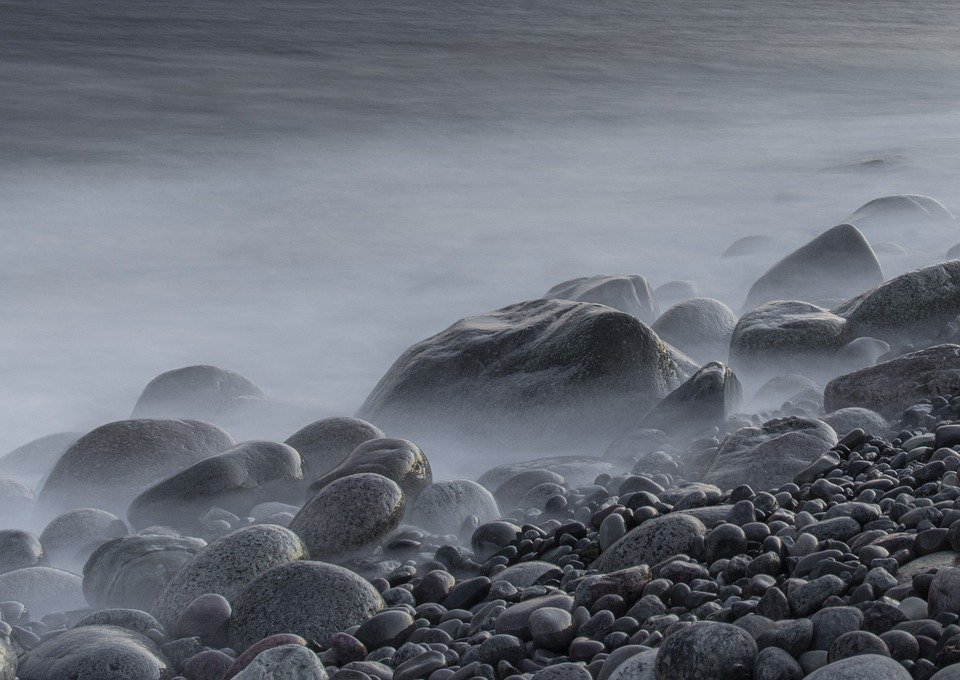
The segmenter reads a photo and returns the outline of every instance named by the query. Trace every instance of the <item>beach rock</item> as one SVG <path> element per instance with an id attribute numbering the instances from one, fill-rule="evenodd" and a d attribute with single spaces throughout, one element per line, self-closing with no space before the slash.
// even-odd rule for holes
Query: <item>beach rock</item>
<path id="1" fill-rule="evenodd" d="M 885 355 L 890 352 L 890 345 L 885 341 L 869 337 L 859 337 L 850 341 L 839 350 L 835 356 L 838 371 L 848 372 L 874 365 Z"/>
<path id="2" fill-rule="evenodd" d="M 645 278 L 637 275 L 599 275 L 591 277 L 581 277 L 558 284 L 550 289 L 543 297 L 547 299 L 557 299 L 602 304 L 636 317 L 645 323 L 652 323 L 660 313 L 659 306 L 653 295 L 653 290 Z"/>
<path id="3" fill-rule="evenodd" d="M 653 323 L 652 328 L 662 340 L 693 358 L 700 361 L 726 361 L 729 351 L 730 339 L 737 322 L 737 316 L 727 305 L 716 299 L 699 297 L 686 300 L 678 303 L 667 310 Z"/>
<path id="4" fill-rule="evenodd" d="M 369 440 L 386 437 L 384 433 L 377 427 L 363 420 L 349 417 L 332 417 L 316 421 L 302 428 L 286 439 L 285 443 L 297 450 L 301 456 L 305 480 L 311 481 L 325 474 L 340 464 L 358 446 Z"/>
<path id="5" fill-rule="evenodd" d="M 104 609 L 90 613 L 79 620 L 74 627 L 93 626 L 110 626 L 127 629 L 146 636 L 151 630 L 162 630 L 161 624 L 150 614 L 141 610 L 122 609 Z"/>
<path id="6" fill-rule="evenodd" d="M 894 194 L 873 199 L 860 207 L 848 217 L 847 221 L 856 224 L 872 225 L 876 224 L 894 226 L 900 228 L 916 228 L 917 223 L 939 223 L 951 221 L 955 219 L 951 212 L 938 201 L 928 196 L 909 194 Z"/>
<path id="7" fill-rule="evenodd" d="M 889 657 L 871 654 L 866 654 L 843 659 L 823 666 L 806 676 L 806 680 L 910 680 L 911 675 L 903 666 Z"/>
<path id="8" fill-rule="evenodd" d="M 384 602 L 375 589 L 363 578 L 341 567 L 320 562 L 297 561 L 274 567 L 266 571 L 249 583 L 232 602 L 234 612 L 229 625 L 230 645 L 236 649 L 244 649 L 270 635 L 280 633 L 292 633 L 325 645 L 333 634 L 361 623 L 384 607 Z"/>
<path id="9" fill-rule="evenodd" d="M 381 475 L 372 473 L 359 473 L 336 479 L 325 486 L 302 508 L 289 525 L 290 530 L 299 535 L 313 557 L 331 561 L 340 561 L 370 549 L 402 521 L 405 509 L 404 493 L 395 482 Z"/>
<path id="10" fill-rule="evenodd" d="M 792 481 L 795 475 L 805 469 L 818 457 L 837 443 L 837 435 L 830 426 L 821 421 L 809 418 L 787 417 L 766 422 L 762 426 L 741 428 L 725 438 L 708 462 L 702 478 L 706 482 L 714 484 L 724 489 L 731 489 L 741 484 L 748 484 L 755 489 L 775 488 Z"/>
<path id="11" fill-rule="evenodd" d="M 110 539 L 124 536 L 129 533 L 126 524 L 114 514 L 94 508 L 78 508 L 64 513 L 51 520 L 43 530 L 39 538 L 47 558 L 52 565 L 61 567 L 70 571 L 79 571 L 96 548 Z"/>
<path id="12" fill-rule="evenodd" d="M 787 374 L 772 377 L 761 386 L 749 402 L 751 408 L 760 410 L 769 409 L 779 409 L 788 400 L 794 399 L 799 395 L 810 392 L 822 392 L 822 387 L 808 377 L 796 374 Z"/>
<path id="13" fill-rule="evenodd" d="M 756 641 L 744 630 L 734 625 L 712 622 L 697 622 L 666 637 L 658 650 L 655 667 L 656 680 L 750 680 L 758 651 Z"/>
<path id="14" fill-rule="evenodd" d="M 17 448 L 0 458 L 0 476 L 7 476 L 32 483 L 40 479 L 49 472 L 66 449 L 83 434 L 76 432 L 62 432 L 45 436 L 31 441 Z"/>
<path id="15" fill-rule="evenodd" d="M 491 582 L 506 581 L 520 590 L 533 585 L 543 578 L 559 578 L 563 575 L 563 571 L 557 565 L 542 561 L 532 560 L 514 564 L 499 572 L 491 578 Z"/>
<path id="16" fill-rule="evenodd" d="M 246 441 L 223 452 L 200 461 L 145 490 L 134 499 L 128 511 L 128 518 L 136 529 L 158 524 L 189 528 L 199 526 L 199 517 L 213 506 L 244 517 L 254 505 L 268 501 L 295 502 L 301 500 L 303 476 L 300 455 L 289 445 L 265 441 Z"/>
<path id="17" fill-rule="evenodd" d="M 565 482 L 564 478 L 555 472 L 542 468 L 515 473 L 498 486 L 493 494 L 500 507 L 507 510 L 517 507 L 522 498 L 532 489 L 542 484 L 549 483 L 563 486 Z"/>
<path id="18" fill-rule="evenodd" d="M 859 229 L 850 224 L 841 224 L 826 231 L 813 240 L 777 262 L 753 284 L 748 293 L 745 308 L 750 309 L 774 300 L 800 300 L 821 304 L 834 304 L 884 281 L 882 269 L 870 245 Z"/>
<path id="19" fill-rule="evenodd" d="M 649 520 L 633 529 L 602 553 L 591 566 L 601 572 L 607 573 L 642 564 L 653 565 L 670 556 L 683 553 L 692 556 L 700 554 L 707 531 L 705 525 L 699 520 L 689 515 L 677 513 L 667 515 Z"/>
<path id="20" fill-rule="evenodd" d="M 292 644 L 273 647 L 262 652 L 242 671 L 234 676 L 235 680 L 327 680 L 328 676 L 323 665 L 315 654 L 303 645 Z"/>
<path id="21" fill-rule="evenodd" d="M 0 574 L 19 569 L 36 566 L 45 562 L 44 552 L 41 543 L 35 535 L 26 531 L 12 529 L 8 530 L 0 530 Z"/>
<path id="22" fill-rule="evenodd" d="M 189 562 L 206 544 L 200 539 L 153 535 L 136 535 L 113 539 L 103 544 L 94 551 L 83 568 L 83 592 L 87 600 L 92 606 L 102 608 L 133 608 L 151 612 L 157 596 L 183 566 Z"/>
<path id="23" fill-rule="evenodd" d="M 534 470 L 548 470 L 560 476 L 571 486 L 579 486 L 592 483 L 600 474 L 607 474 L 615 472 L 613 465 L 608 461 L 589 456 L 555 456 L 505 464 L 489 469 L 478 478 L 477 482 L 489 490 L 495 490 L 508 479 L 519 473 Z"/>
<path id="24" fill-rule="evenodd" d="M 797 301 L 772 301 L 764 304 L 743 315 L 739 320 L 732 335 L 730 349 L 730 363 L 735 371 L 766 374 L 781 374 L 785 371 L 801 372 L 805 375 L 831 372 L 836 352 L 844 345 L 846 334 L 846 320 L 814 304 Z"/>
<path id="25" fill-rule="evenodd" d="M 766 235 L 749 235 L 740 238 L 731 243 L 721 255 L 722 259 L 740 257 L 747 255 L 757 255 L 771 252 L 781 243 L 773 237 Z"/>
<path id="26" fill-rule="evenodd" d="M 87 604 L 83 594 L 82 579 L 77 575 L 58 569 L 42 566 L 32 566 L 0 574 L 0 601 L 14 601 L 23 604 L 29 611 L 32 617 L 36 620 L 47 614 L 85 608 Z"/>
<path id="27" fill-rule="evenodd" d="M 567 662 L 563 662 L 545 667 L 534 674 L 531 680 L 592 680 L 592 676 L 583 664 Z"/>
<path id="28" fill-rule="evenodd" d="M 960 261 L 949 261 L 915 270 L 896 277 L 833 308 L 831 312 L 846 319 L 850 333 L 855 337 L 866 336 L 886 341 L 892 344 L 909 341 L 927 341 L 935 338 L 942 328 L 960 314 Z"/>
<path id="29" fill-rule="evenodd" d="M 496 501 L 491 493 L 478 483 L 468 480 L 447 480 L 439 482 L 435 482 L 426 487 L 414 503 L 410 517 L 414 523 L 436 534 L 460 533 L 468 517 L 478 517 L 480 524 L 500 518 L 500 512 Z"/>
<path id="30" fill-rule="evenodd" d="M 299 537 L 290 530 L 275 525 L 263 524 L 244 527 L 220 537 L 199 551 L 169 582 L 159 594 L 151 610 L 166 629 L 172 627 L 187 606 L 203 594 L 218 594 L 232 602 L 249 583 L 270 568 L 309 557 L 307 549 Z"/>
<path id="31" fill-rule="evenodd" d="M 692 282 L 684 280 L 674 280 L 665 283 L 657 287 L 654 291 L 654 297 L 660 303 L 661 307 L 668 307 L 681 301 L 688 299 L 697 297 L 699 293 L 696 286 Z"/>
<path id="32" fill-rule="evenodd" d="M 625 466 L 631 466 L 644 456 L 664 449 L 668 442 L 668 435 L 661 430 L 646 428 L 637 428 L 619 437 L 611 443 L 603 453 L 603 459 L 615 463 Z"/>
<path id="33" fill-rule="evenodd" d="M 880 364 L 838 377 L 828 383 L 824 391 L 824 408 L 829 412 L 848 407 L 860 407 L 870 409 L 889 419 L 898 418 L 905 409 L 922 399 L 944 394 L 960 394 L 960 345 L 946 344 L 903 355 Z"/>
<path id="34" fill-rule="evenodd" d="M 29 522 L 34 509 L 36 497 L 33 491 L 22 483 L 12 479 L 0 478 L 0 507 L 4 508 L 0 519 L 0 528 L 20 528 Z"/>
<path id="35" fill-rule="evenodd" d="M 888 425 L 885 419 L 874 411 L 868 409 L 856 407 L 849 407 L 836 410 L 824 416 L 822 420 L 833 428 L 840 437 L 855 429 L 859 428 L 870 434 L 881 434 L 887 431 Z"/>
<path id="36" fill-rule="evenodd" d="M 644 427 L 671 432 L 699 431 L 721 423 L 739 408 L 742 400 L 742 388 L 739 381 L 730 368 L 719 362 L 712 362 L 707 364 L 679 387 L 664 398 L 642 419 Z"/>
<path id="37" fill-rule="evenodd" d="M 388 438 L 370 439 L 360 444 L 338 465 L 314 481 L 310 485 L 311 496 L 335 480 L 350 475 L 362 473 L 371 473 L 381 475 L 395 482 L 401 489 L 409 502 L 414 501 L 424 488 L 433 481 L 430 464 L 426 456 L 417 445 L 404 439 Z"/>
<path id="38" fill-rule="evenodd" d="M 599 305 L 559 300 L 536 300 L 515 304 L 482 316 L 465 318 L 444 331 L 411 347 L 397 360 L 366 400 L 357 415 L 408 434 L 422 432 L 510 442 L 510 446 L 564 444 L 617 432 L 637 412 L 649 407 L 688 377 L 694 369 L 691 361 L 662 342 L 655 333 L 633 316 Z"/>
<path id="39" fill-rule="evenodd" d="M 214 422 L 226 404 L 235 398 L 247 396 L 263 398 L 264 394 L 257 386 L 240 374 L 213 366 L 205 365 L 194 365 L 165 372 L 152 379 L 143 390 L 133 410 L 131 418 L 189 418 Z"/>
<path id="40" fill-rule="evenodd" d="M 221 647 L 227 644 L 227 627 L 233 610 L 228 600 L 220 594 L 212 593 L 206 593 L 194 599 L 183 609 L 170 630 L 170 636 L 174 639 L 190 637 L 198 637 L 205 645 L 217 647 Z"/>
<path id="41" fill-rule="evenodd" d="M 647 649 L 632 656 L 618 666 L 607 676 L 606 680 L 656 680 L 655 672 L 658 649 Z"/>
<path id="42" fill-rule="evenodd" d="M 58 513 L 79 507 L 95 507 L 113 512 L 125 513 L 130 502 L 145 488 L 209 456 L 221 453 L 236 443 L 227 432 L 212 424 L 189 420 L 124 420 L 101 426 L 83 436 L 67 449 L 48 476 L 39 495 L 39 504 L 45 511 Z"/>

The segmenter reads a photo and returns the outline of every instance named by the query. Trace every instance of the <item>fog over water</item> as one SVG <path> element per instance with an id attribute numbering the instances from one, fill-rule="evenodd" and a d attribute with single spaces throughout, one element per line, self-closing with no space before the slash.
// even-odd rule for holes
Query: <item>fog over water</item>
<path id="1" fill-rule="evenodd" d="M 564 278 L 605 273 L 641 273 L 655 285 L 684 278 L 739 310 L 749 285 L 776 257 L 721 261 L 720 254 L 732 240 L 752 233 L 778 236 L 784 254 L 876 197 L 894 192 L 930 194 L 955 212 L 960 208 L 960 5 L 952 1 L 766 1 L 581 2 L 349 0 L 172 2 L 0 0 L 0 452 L 55 430 L 80 430 L 128 415 L 141 389 L 157 373 L 186 364 L 210 363 L 243 373 L 275 398 L 309 406 L 317 416 L 352 414 L 401 350 L 462 317 L 540 295 Z M 887 276 L 937 261 L 960 239 L 958 232 L 870 233 L 870 241 L 897 241 L 907 255 L 879 254 Z M 890 161 L 880 169 L 841 167 L 880 156 Z"/>

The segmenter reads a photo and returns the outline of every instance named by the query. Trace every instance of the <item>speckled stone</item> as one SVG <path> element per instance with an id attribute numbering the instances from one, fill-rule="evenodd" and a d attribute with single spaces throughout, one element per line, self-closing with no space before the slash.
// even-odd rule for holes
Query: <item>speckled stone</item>
<path id="1" fill-rule="evenodd" d="M 705 536 L 707 532 L 705 525 L 694 517 L 684 514 L 672 514 L 650 520 L 631 531 L 605 551 L 601 555 L 591 566 L 603 572 L 615 571 L 639 564 L 653 565 L 670 556 L 681 553 L 696 556 L 701 553 Z"/>

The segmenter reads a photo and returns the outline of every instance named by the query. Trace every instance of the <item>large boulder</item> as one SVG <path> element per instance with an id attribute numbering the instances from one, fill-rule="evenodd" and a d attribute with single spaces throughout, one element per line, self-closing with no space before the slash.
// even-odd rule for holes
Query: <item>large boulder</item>
<path id="1" fill-rule="evenodd" d="M 237 373 L 209 365 L 195 365 L 164 372 L 149 382 L 141 394 L 133 410 L 131 418 L 192 418 L 202 420 L 215 420 L 226 405 L 232 400 L 239 397 L 264 397 L 262 391 L 248 379 Z"/>
<path id="2" fill-rule="evenodd" d="M 156 597 L 156 601 L 150 609 L 165 628 L 170 629 L 184 609 L 196 598 L 207 593 L 218 594 L 231 601 L 254 579 L 272 567 L 307 558 L 309 553 L 300 538 L 290 530 L 275 525 L 263 524 L 243 527 L 218 538 L 202 549 L 172 577 Z"/>
<path id="3" fill-rule="evenodd" d="M 636 275 L 600 275 L 591 277 L 582 277 L 563 282 L 553 287 L 543 296 L 547 299 L 559 299 L 602 304 L 632 315 L 647 323 L 651 323 L 659 314 L 659 307 L 649 283 L 644 277 Z"/>
<path id="4" fill-rule="evenodd" d="M 676 631 L 665 638 L 657 653 L 654 676 L 659 680 L 752 680 L 753 668 L 758 652 L 757 644 L 746 630 L 731 624 L 707 621 L 701 621 Z"/>
<path id="5" fill-rule="evenodd" d="M 180 527 L 195 527 L 200 524 L 199 517 L 211 507 L 218 507 L 245 517 L 251 508 L 260 503 L 274 501 L 289 503 L 299 501 L 302 496 L 303 475 L 300 454 L 289 445 L 266 441 L 248 441 L 237 445 L 220 454 L 202 460 L 147 489 L 135 498 L 128 511 L 128 519 L 135 528 L 144 528 L 153 525 L 170 525 Z"/>
<path id="6" fill-rule="evenodd" d="M 201 539 L 156 535 L 134 535 L 111 540 L 103 544 L 90 556 L 83 569 L 83 592 L 87 600 L 92 606 L 100 608 L 129 608 L 150 611 L 159 594 L 183 566 L 189 562 L 206 544 Z"/>
<path id="7" fill-rule="evenodd" d="M 742 484 L 748 484 L 758 490 L 772 489 L 793 481 L 795 475 L 806 468 L 817 458 L 837 443 L 837 435 L 831 427 L 821 421 L 809 418 L 788 417 L 769 421 L 758 427 L 743 427 L 725 438 L 710 459 L 702 476 L 702 481 L 714 484 L 724 490 L 732 489 Z"/>
<path id="8" fill-rule="evenodd" d="M 413 346 L 398 359 L 361 406 L 359 416 L 408 434 L 415 430 L 463 437 L 509 441 L 512 446 L 550 442 L 563 446 L 621 430 L 637 412 L 643 412 L 689 376 L 695 368 L 688 359 L 661 341 L 654 332 L 633 316 L 600 305 L 560 300 L 536 300 L 515 304 L 485 315 L 465 318 L 444 331 Z"/>
<path id="9" fill-rule="evenodd" d="M 16 601 L 26 606 L 33 620 L 38 620 L 46 614 L 81 609 L 86 606 L 82 586 L 82 579 L 75 574 L 58 569 L 42 566 L 33 566 L 0 574 L 0 601 Z"/>
<path id="10" fill-rule="evenodd" d="M 826 231 L 813 240 L 777 262 L 753 284 L 748 293 L 745 308 L 749 310 L 772 300 L 801 300 L 822 304 L 833 304 L 883 282 L 884 276 L 874 251 L 861 232 L 852 224 L 841 224 Z"/>
<path id="11" fill-rule="evenodd" d="M 838 377 L 828 383 L 824 391 L 824 408 L 829 412 L 848 407 L 860 407 L 870 409 L 889 419 L 898 418 L 906 408 L 916 403 L 921 399 L 941 395 L 955 395 L 960 393 L 960 345 L 940 345 L 903 355 L 894 359 Z"/>
<path id="12" fill-rule="evenodd" d="M 805 680 L 911 680 L 912 676 L 902 665 L 890 657 L 877 654 L 858 654 L 820 667 L 805 677 Z"/>
<path id="13" fill-rule="evenodd" d="M 737 322 L 737 316 L 727 305 L 717 299 L 699 297 L 680 302 L 666 310 L 653 324 L 652 328 L 662 340 L 697 360 L 705 361 L 716 360 L 725 361 L 728 355 L 730 340 Z"/>
<path id="14" fill-rule="evenodd" d="M 891 342 L 924 341 L 935 338 L 945 325 L 960 315 L 960 261 L 949 261 L 905 273 L 834 307 L 832 313 L 845 318 L 852 336 L 867 336 Z"/>
<path id="15" fill-rule="evenodd" d="M 430 484 L 419 496 L 413 506 L 411 514 L 414 523 L 435 534 L 459 534 L 464 527 L 465 521 L 470 517 L 477 517 L 480 524 L 498 519 L 500 515 L 498 504 L 491 492 L 478 483 L 468 480 L 447 480 Z"/>
<path id="16" fill-rule="evenodd" d="M 20 680 L 157 680 L 167 680 L 175 675 L 172 667 L 153 641 L 143 635 L 127 629 L 111 626 L 84 626 L 65 631 L 45 640 L 21 657 L 18 671 Z"/>
<path id="17" fill-rule="evenodd" d="M 0 475 L 7 476 L 33 483 L 41 478 L 49 472 L 66 449 L 83 434 L 76 432 L 62 432 L 45 436 L 26 443 L 0 458 Z"/>
<path id="18" fill-rule="evenodd" d="M 855 429 L 863 429 L 867 434 L 882 435 L 887 431 L 889 426 L 886 420 L 876 412 L 869 409 L 857 407 L 849 407 L 839 409 L 822 417 L 823 422 L 831 426 L 840 437 Z"/>
<path id="19" fill-rule="evenodd" d="M 331 417 L 314 422 L 302 428 L 286 439 L 285 443 L 297 450 L 301 456 L 305 479 L 312 480 L 325 474 L 340 464 L 353 450 L 366 441 L 385 437 L 384 433 L 377 427 L 361 419 L 346 417 Z"/>
<path id="20" fill-rule="evenodd" d="M 340 464 L 313 482 L 309 487 L 312 495 L 335 480 L 351 475 L 362 473 L 372 473 L 384 476 L 399 485 L 407 500 L 412 502 L 433 479 L 429 461 L 421 449 L 415 444 L 407 440 L 392 438 L 380 438 L 369 440 L 358 445 Z"/>
<path id="21" fill-rule="evenodd" d="M 918 223 L 927 223 L 948 222 L 955 219 L 951 212 L 938 201 L 928 196 L 909 194 L 896 194 L 876 198 L 861 206 L 848 217 L 846 221 L 859 225 L 887 224 L 897 227 L 916 228 Z"/>
<path id="22" fill-rule="evenodd" d="M 79 571 L 95 549 L 108 540 L 128 535 L 127 525 L 117 516 L 102 510 L 91 508 L 79 508 L 62 514 L 50 521 L 41 533 L 39 539 L 51 564 L 72 571 Z"/>
<path id="23" fill-rule="evenodd" d="M 703 543 L 707 530 L 704 524 L 698 519 L 687 514 L 673 513 L 646 521 L 623 536 L 604 551 L 590 567 L 604 573 L 614 572 L 637 565 L 644 564 L 652 566 L 667 558 L 677 554 L 685 554 L 696 557 L 703 550 Z"/>
<path id="24" fill-rule="evenodd" d="M 289 525 L 290 530 L 302 538 L 312 557 L 326 561 L 338 562 L 375 547 L 378 541 L 398 526 L 403 519 L 405 508 L 405 499 L 401 488 L 392 480 L 375 473 L 359 473 L 334 480 L 325 486 L 302 508 Z"/>
<path id="25" fill-rule="evenodd" d="M 57 513 L 79 507 L 95 507 L 113 512 L 125 513 L 130 502 L 145 488 L 205 458 L 225 451 L 236 443 L 226 431 L 212 424 L 191 420 L 145 420 L 116 421 L 99 427 L 80 438 L 63 454 L 50 473 L 39 495 L 39 504 L 46 512 Z"/>
<path id="26" fill-rule="evenodd" d="M 327 646 L 332 635 L 362 623 L 385 606 L 380 594 L 362 577 L 342 567 L 315 561 L 295 561 L 269 569 L 249 583 L 232 602 L 233 612 L 229 626 L 229 635 L 232 648 L 243 651 L 252 644 L 270 635 L 284 633 L 291 633 Z"/>
<path id="27" fill-rule="evenodd" d="M 781 374 L 785 371 L 828 373 L 833 366 L 835 353 L 843 346 L 846 338 L 846 320 L 814 304 L 797 301 L 776 301 L 766 303 L 742 316 L 734 329 L 730 347 L 730 363 L 734 371 L 759 374 Z"/>
<path id="28" fill-rule="evenodd" d="M 727 417 L 738 409 L 742 400 L 742 389 L 739 381 L 731 369 L 719 362 L 711 362 L 702 368 L 688 380 L 658 403 L 643 419 L 642 426 L 665 431 L 698 431 L 722 423 Z"/>

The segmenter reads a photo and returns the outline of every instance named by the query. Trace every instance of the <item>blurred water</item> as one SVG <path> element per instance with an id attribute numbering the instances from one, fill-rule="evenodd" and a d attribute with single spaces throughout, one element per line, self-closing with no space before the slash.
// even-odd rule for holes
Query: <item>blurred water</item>
<path id="1" fill-rule="evenodd" d="M 318 416 L 351 413 L 402 349 L 462 316 L 539 295 L 561 279 L 597 273 L 640 273 L 656 284 L 682 277 L 739 308 L 748 285 L 770 261 L 720 262 L 718 255 L 732 239 L 755 232 L 780 235 L 785 252 L 878 195 L 897 192 L 926 193 L 957 209 L 959 6 L 951 2 L 676 0 L 670 3 L 489 1 L 474 3 L 350 0 L 255 2 L 0 0 L 0 450 L 34 437 L 127 416 L 143 384 L 162 370 L 202 361 L 248 375 L 274 397 L 308 404 Z M 884 256 L 887 275 L 941 259 L 960 233 L 903 233 L 907 257 Z M 823 170 L 880 155 L 894 161 L 881 170 Z"/>

